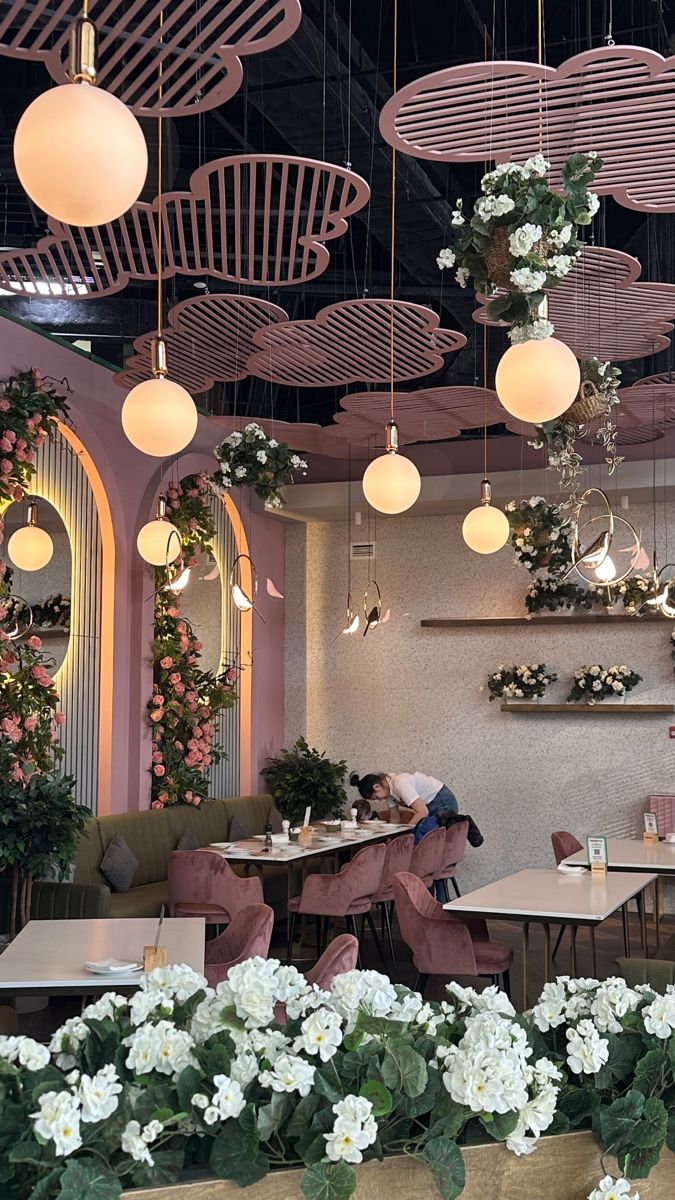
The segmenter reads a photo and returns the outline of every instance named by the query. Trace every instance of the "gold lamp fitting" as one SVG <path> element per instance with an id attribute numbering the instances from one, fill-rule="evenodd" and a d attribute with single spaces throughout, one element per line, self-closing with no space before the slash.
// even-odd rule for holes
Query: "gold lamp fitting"
<path id="1" fill-rule="evenodd" d="M 482 478 L 480 486 L 480 501 L 481 505 L 487 506 L 491 504 L 492 496 L 492 490 L 490 481 L 486 478 Z"/>
<path id="2" fill-rule="evenodd" d="M 399 449 L 399 432 L 397 424 L 392 420 L 386 424 L 386 453 L 397 453 Z"/>
<path id="3" fill-rule="evenodd" d="M 94 24 L 89 19 L 83 12 L 75 21 L 71 27 L 69 45 L 69 58 L 68 75 L 73 83 L 87 83 L 95 86 L 97 77 L 97 36 Z"/>
<path id="4" fill-rule="evenodd" d="M 151 350 L 152 371 L 155 378 L 162 378 L 166 376 L 168 372 L 166 343 L 161 336 L 152 339 Z"/>
<path id="5" fill-rule="evenodd" d="M 160 494 L 157 501 L 156 520 L 166 520 L 166 500 L 163 494 Z"/>
<path id="6" fill-rule="evenodd" d="M 33 501 L 28 504 L 26 525 L 29 527 L 36 527 L 38 524 L 38 520 L 39 510 L 37 502 Z"/>

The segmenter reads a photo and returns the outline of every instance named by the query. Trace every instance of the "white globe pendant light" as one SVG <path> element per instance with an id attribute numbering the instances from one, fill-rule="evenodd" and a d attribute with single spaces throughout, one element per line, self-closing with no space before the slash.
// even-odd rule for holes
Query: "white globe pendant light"
<path id="1" fill-rule="evenodd" d="M 145 183 L 148 165 L 147 147 L 141 127 L 132 112 L 115 96 L 96 86 L 96 30 L 87 17 L 86 4 L 71 30 L 69 76 L 72 82 L 52 88 L 35 99 L 22 115 L 17 127 L 14 142 L 14 161 L 19 180 L 33 202 L 52 217 L 72 226 L 92 227 L 105 224 L 119 217 L 136 202 Z"/>
<path id="2" fill-rule="evenodd" d="M 137 550 L 146 563 L 156 567 L 166 567 L 180 555 L 182 546 L 179 530 L 166 518 L 166 502 L 164 496 L 158 498 L 156 518 L 142 526 L 137 536 Z"/>
<path id="3" fill-rule="evenodd" d="M 568 409 L 577 395 L 580 384 L 580 366 L 574 354 L 564 343 L 552 337 L 541 339 L 532 339 L 511 346 L 502 357 L 496 369 L 495 386 L 500 401 L 508 413 L 526 423 L 538 424 L 555 419 Z"/>
<path id="4" fill-rule="evenodd" d="M 418 498 L 421 487 L 421 480 L 418 469 L 412 461 L 398 452 L 398 427 L 393 420 L 386 425 L 386 453 L 371 461 L 364 474 L 362 484 L 365 497 L 371 507 L 382 513 L 391 515 L 402 513 L 411 507 Z"/>
<path id="5" fill-rule="evenodd" d="M 159 335 L 152 341 L 152 363 L 153 377 L 138 384 L 129 392 L 122 407 L 121 420 L 126 437 L 140 451 L 150 456 L 166 458 L 177 454 L 191 442 L 197 429 L 198 415 L 194 401 L 187 390 L 167 377 L 166 343 Z"/>
<path id="6" fill-rule="evenodd" d="M 7 553 L 14 566 L 23 571 L 31 572 L 39 570 L 46 566 L 52 558 L 54 548 L 52 539 L 48 533 L 37 524 L 38 516 L 38 504 L 32 501 L 28 507 L 27 524 L 16 530 L 9 539 L 7 546 Z"/>
<path id="7" fill-rule="evenodd" d="M 466 515 L 462 527 L 462 534 L 465 542 L 470 549 L 479 554 L 491 554 L 502 548 L 508 540 L 510 529 L 507 517 L 503 511 L 491 506 L 491 484 L 485 477 L 481 482 L 481 504 Z"/>

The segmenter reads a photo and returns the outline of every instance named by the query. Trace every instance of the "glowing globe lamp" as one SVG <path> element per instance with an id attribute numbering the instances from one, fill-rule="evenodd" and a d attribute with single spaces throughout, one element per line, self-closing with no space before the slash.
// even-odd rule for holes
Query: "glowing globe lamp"
<path id="1" fill-rule="evenodd" d="M 500 402 L 511 415 L 527 423 L 538 424 L 555 419 L 567 410 L 574 401 L 580 387 L 580 369 L 578 361 L 569 347 L 557 339 L 551 337 L 543 339 L 533 339 L 511 346 L 500 359 L 495 376 L 495 386 Z"/>

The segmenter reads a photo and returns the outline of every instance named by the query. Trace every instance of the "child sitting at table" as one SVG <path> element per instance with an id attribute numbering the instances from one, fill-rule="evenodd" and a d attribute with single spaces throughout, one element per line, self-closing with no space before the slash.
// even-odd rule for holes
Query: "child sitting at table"
<path id="1" fill-rule="evenodd" d="M 374 820 L 378 819 L 378 814 L 372 808 L 368 800 L 360 798 L 353 805 L 356 811 L 356 819 L 357 823 L 362 823 L 369 820 Z"/>

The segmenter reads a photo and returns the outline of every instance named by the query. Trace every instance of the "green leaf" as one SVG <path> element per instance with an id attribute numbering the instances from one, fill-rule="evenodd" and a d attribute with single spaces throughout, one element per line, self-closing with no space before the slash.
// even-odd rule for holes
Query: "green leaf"
<path id="1" fill-rule="evenodd" d="M 373 1116 L 379 1118 L 387 1115 L 392 1111 L 393 1105 L 393 1098 L 390 1092 L 386 1086 L 376 1080 L 367 1080 L 361 1087 L 359 1094 L 366 1099 L 372 1104 Z"/>
<path id="2" fill-rule="evenodd" d="M 661 1099 L 654 1097 L 650 1097 L 645 1102 L 643 1116 L 633 1129 L 632 1138 L 633 1145 L 639 1149 L 644 1149 L 654 1146 L 661 1147 L 665 1141 L 668 1124 L 668 1113 Z"/>
<path id="3" fill-rule="evenodd" d="M 307 1200 L 347 1200 L 352 1195 L 356 1188 L 356 1173 L 350 1165 L 344 1162 L 331 1163 L 319 1162 L 307 1167 L 303 1173 L 301 1180 L 301 1190 Z"/>
<path id="4" fill-rule="evenodd" d="M 29 1195 L 27 1200 L 46 1200 L 49 1196 L 53 1195 L 53 1191 L 63 1169 L 61 1165 L 51 1170 L 47 1175 L 43 1176 Z"/>
<path id="5" fill-rule="evenodd" d="M 90 1156 L 85 1156 L 69 1160 L 61 1176 L 59 1196 L 63 1196 L 65 1200 L 95 1200 L 118 1200 L 122 1190 L 120 1180 L 98 1160 Z"/>
<path id="6" fill-rule="evenodd" d="M 666 1144 L 671 1151 L 675 1154 L 675 1107 L 670 1110 L 668 1118 L 668 1124 L 666 1136 Z"/>
<path id="7" fill-rule="evenodd" d="M 324 1096 L 332 1102 L 330 1103 L 336 1103 L 343 1098 L 343 1093 L 339 1086 L 337 1086 L 333 1079 L 319 1071 L 315 1075 L 314 1084 L 314 1088 L 317 1093 Z"/>
<path id="8" fill-rule="evenodd" d="M 646 1096 L 651 1095 L 661 1084 L 669 1065 L 668 1057 L 662 1050 L 654 1049 L 647 1052 L 636 1064 L 633 1084 L 634 1088 L 640 1091 Z"/>
<path id="9" fill-rule="evenodd" d="M 589 1118 L 599 1109 L 600 1099 L 597 1092 L 581 1088 L 571 1087 L 560 1093 L 558 1100 L 558 1108 L 569 1120 L 571 1127 L 574 1128 Z"/>
<path id="10" fill-rule="evenodd" d="M 422 1158 L 432 1173 L 442 1200 L 453 1200 L 461 1194 L 465 1183 L 465 1169 L 460 1149 L 455 1142 L 443 1137 L 438 1137 L 426 1143 L 422 1152 Z"/>
<path id="11" fill-rule="evenodd" d="M 154 1166 L 152 1167 L 145 1163 L 136 1164 L 132 1172 L 133 1182 L 136 1187 L 146 1187 L 173 1184 L 179 1177 L 183 1166 L 185 1154 L 183 1146 L 175 1149 L 168 1148 L 152 1151 Z"/>
<path id="12" fill-rule="evenodd" d="M 284 1134 L 290 1138 L 299 1137 L 309 1126 L 319 1106 L 320 1101 L 318 1096 L 315 1092 L 311 1092 L 297 1103 L 292 1114 L 286 1124 Z"/>
<path id="13" fill-rule="evenodd" d="M 637 1060 L 641 1057 L 643 1049 L 642 1038 L 638 1035 L 627 1031 L 619 1035 L 612 1034 L 607 1036 L 609 1047 L 609 1054 L 607 1063 L 595 1075 L 595 1081 L 597 1088 L 602 1089 L 612 1088 L 615 1083 L 619 1083 L 632 1078 Z"/>
<path id="14" fill-rule="evenodd" d="M 615 1153 L 627 1147 L 632 1143 L 635 1126 L 642 1116 L 645 1108 L 645 1099 L 642 1093 L 631 1089 L 626 1095 L 617 1099 L 607 1107 L 600 1109 L 599 1116 L 599 1123 L 602 1147 L 608 1152 Z"/>
<path id="15" fill-rule="evenodd" d="M 394 1093 L 402 1091 L 406 1096 L 415 1097 L 421 1095 L 427 1086 L 428 1074 L 426 1064 L 421 1056 L 409 1046 L 388 1046 L 382 1065 L 382 1077 L 384 1082 Z"/>
<path id="16" fill-rule="evenodd" d="M 158 1111 L 166 1109 L 171 1115 L 174 1111 L 171 1104 L 172 1098 L 172 1089 L 167 1085 L 155 1085 L 142 1090 L 134 1105 L 134 1117 L 143 1126 L 149 1123 Z"/>
<path id="17" fill-rule="evenodd" d="M 213 1141 L 210 1158 L 211 1169 L 218 1177 L 232 1180 L 242 1187 L 247 1187 L 263 1178 L 268 1173 L 269 1165 L 267 1157 L 260 1149 L 255 1110 L 248 1104 L 236 1122 L 230 1120 Z"/>
<path id="18" fill-rule="evenodd" d="M 434 1137 L 441 1136 L 452 1140 L 459 1135 L 470 1115 L 465 1107 L 456 1102 L 446 1093 L 442 1093 L 439 1101 L 436 1105 L 433 1112 L 434 1122 L 429 1131 L 429 1141 Z"/>
<path id="19" fill-rule="evenodd" d="M 182 1070 L 177 1079 L 175 1085 L 178 1099 L 180 1106 L 184 1111 L 191 1112 L 192 1106 L 192 1096 L 203 1091 L 203 1077 L 202 1073 L 192 1066 L 187 1066 Z"/>
<path id="20" fill-rule="evenodd" d="M 651 1170 L 659 1161 L 661 1150 L 661 1146 L 652 1146 L 642 1149 L 635 1148 L 622 1151 L 617 1157 L 620 1168 L 625 1176 L 633 1180 L 647 1178 Z"/>
<path id="21" fill-rule="evenodd" d="M 508 1112 L 504 1114 L 495 1113 L 485 1114 L 479 1117 L 480 1122 L 493 1139 L 497 1141 L 503 1141 L 512 1134 L 518 1123 L 518 1116 L 517 1112 Z"/>
<path id="22" fill-rule="evenodd" d="M 35 1139 L 29 1139 L 18 1143 L 11 1148 L 8 1156 L 10 1161 L 14 1163 L 27 1163 L 42 1166 L 43 1148 Z"/>

